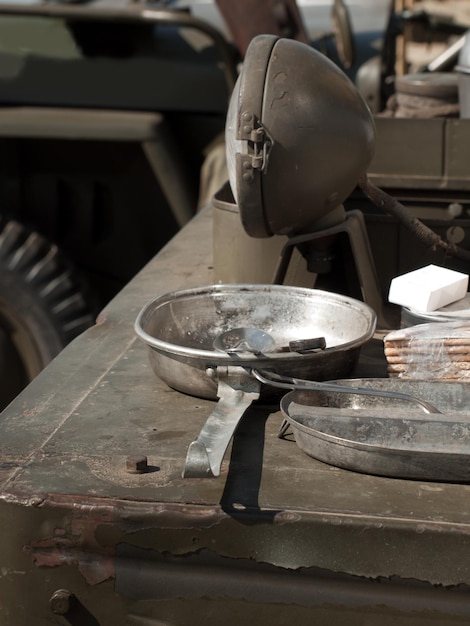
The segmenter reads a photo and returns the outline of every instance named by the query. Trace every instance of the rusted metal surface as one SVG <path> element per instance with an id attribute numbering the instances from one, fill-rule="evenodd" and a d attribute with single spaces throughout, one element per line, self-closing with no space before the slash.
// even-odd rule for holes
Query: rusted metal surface
<path id="1" fill-rule="evenodd" d="M 277 433 L 282 417 L 277 406 L 254 405 L 241 422 L 222 467 L 220 479 L 181 479 L 187 446 L 201 428 L 215 403 L 169 390 L 151 371 L 145 348 L 134 336 L 133 323 L 144 302 L 171 289 L 211 283 L 211 212 L 199 214 L 104 311 L 95 327 L 73 343 L 3 412 L 0 421 L 0 573 L 0 621 L 7 626 L 56 623 L 63 624 L 234 624 L 243 619 L 280 624 L 292 619 L 304 625 L 316 620 L 330 624 L 432 624 L 467 623 L 470 618 L 470 514 L 465 504 L 470 486 L 379 478 L 330 467 L 305 456 L 292 441 L 278 440 Z M 129 457 L 147 457 L 147 472 L 128 473 Z"/>

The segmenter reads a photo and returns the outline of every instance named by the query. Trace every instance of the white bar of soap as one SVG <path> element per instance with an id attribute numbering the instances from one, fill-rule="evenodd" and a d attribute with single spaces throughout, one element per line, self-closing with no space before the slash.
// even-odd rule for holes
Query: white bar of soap
<path id="1" fill-rule="evenodd" d="M 410 272 L 394 278 L 391 282 L 389 293 L 389 302 L 422 312 L 428 312 L 433 311 L 465 297 L 468 288 L 469 276 L 459 272 L 434 265 L 427 266 Z"/>

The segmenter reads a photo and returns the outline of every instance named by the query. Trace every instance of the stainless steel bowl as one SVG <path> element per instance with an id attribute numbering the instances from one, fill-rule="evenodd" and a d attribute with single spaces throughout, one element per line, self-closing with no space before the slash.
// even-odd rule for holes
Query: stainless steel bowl
<path id="1" fill-rule="evenodd" d="M 349 297 L 319 290 L 277 285 L 213 285 L 168 293 L 148 303 L 140 312 L 135 323 L 136 334 L 149 346 L 150 361 L 155 374 L 172 388 L 192 395 L 213 399 L 217 398 L 217 382 L 215 374 L 217 367 L 231 365 L 260 369 L 269 369 L 279 374 L 318 380 L 325 380 L 348 375 L 356 364 L 361 346 L 373 336 L 377 316 L 369 306 Z M 236 328 L 250 328 L 262 330 L 274 339 L 274 347 L 268 352 L 256 354 L 247 352 L 226 353 L 214 350 L 214 342 L 220 335 Z M 289 342 L 323 336 L 326 341 L 326 349 L 304 354 L 282 351 Z"/>

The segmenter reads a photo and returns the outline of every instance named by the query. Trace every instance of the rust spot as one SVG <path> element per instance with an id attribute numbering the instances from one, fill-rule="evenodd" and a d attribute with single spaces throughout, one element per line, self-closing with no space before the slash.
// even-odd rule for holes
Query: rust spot
<path id="1" fill-rule="evenodd" d="M 75 502 L 71 515 L 70 525 L 66 528 L 54 528 L 54 536 L 32 541 L 23 547 L 23 552 L 31 554 L 35 567 L 57 567 L 63 565 L 75 565 L 88 583 L 92 586 L 115 576 L 114 550 L 112 546 L 101 546 L 96 537 L 96 529 L 104 523 L 111 523 L 113 516 L 112 507 L 93 506 L 79 505 Z"/>
<path id="2" fill-rule="evenodd" d="M 88 546 L 81 545 L 80 538 L 65 537 L 60 539 L 56 538 L 50 538 L 33 542 L 23 547 L 23 551 L 31 554 L 35 567 L 57 567 L 63 565 L 75 565 L 88 583 L 92 586 L 115 576 L 114 559 L 112 555 L 99 554 L 90 550 Z"/>
<path id="3" fill-rule="evenodd" d="M 115 546 L 128 533 L 135 533 L 137 529 L 158 527 L 168 529 L 189 528 L 209 528 L 220 523 L 226 516 L 221 510 L 210 507 L 194 507 L 190 505 L 170 504 L 150 505 L 146 502 L 110 500 L 106 498 L 60 494 L 50 494 L 41 500 L 40 509 L 58 509 L 65 513 L 67 521 L 63 527 L 55 527 L 52 532 L 53 536 L 33 540 L 23 547 L 23 552 L 31 555 L 35 567 L 58 567 L 62 565 L 72 565 L 76 567 L 91 586 L 115 577 Z"/>

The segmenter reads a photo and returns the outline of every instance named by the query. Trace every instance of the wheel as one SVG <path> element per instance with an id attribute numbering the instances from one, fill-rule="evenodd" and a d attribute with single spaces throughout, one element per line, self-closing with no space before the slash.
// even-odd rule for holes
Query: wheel
<path id="1" fill-rule="evenodd" d="M 0 409 L 5 407 L 72 339 L 93 324 L 93 318 L 77 275 L 58 248 L 37 233 L 28 230 L 22 225 L 14 221 L 0 221 L 0 374 L 2 383 L 0 387 Z"/>

